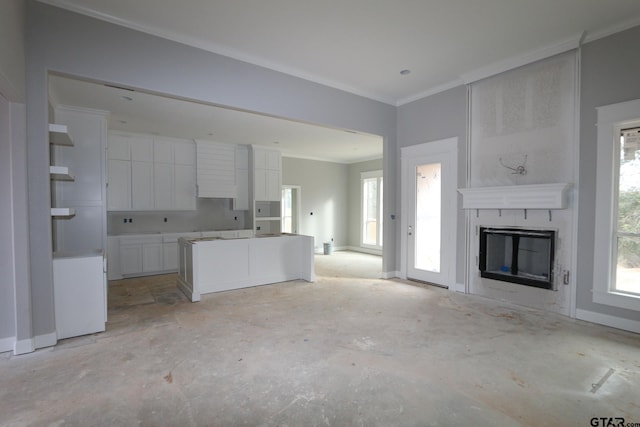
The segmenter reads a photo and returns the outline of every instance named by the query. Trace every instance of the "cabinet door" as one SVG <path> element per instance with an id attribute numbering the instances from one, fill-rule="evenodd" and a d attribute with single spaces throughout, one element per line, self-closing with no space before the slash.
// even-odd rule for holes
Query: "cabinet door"
<path id="1" fill-rule="evenodd" d="M 268 196 L 267 191 L 267 169 L 254 169 L 254 200 L 261 201 L 266 201 Z"/>
<path id="2" fill-rule="evenodd" d="M 121 273 L 124 275 L 142 273 L 142 245 L 120 245 L 120 265 Z"/>
<path id="3" fill-rule="evenodd" d="M 151 243 L 142 245 L 142 272 L 148 272 L 163 271 L 163 252 L 162 254 L 163 247 L 163 243 Z"/>
<path id="4" fill-rule="evenodd" d="M 276 170 L 280 170 L 281 168 L 281 153 L 278 151 L 272 150 L 268 150 L 266 153 L 266 169 Z"/>
<path id="5" fill-rule="evenodd" d="M 174 164 L 195 166 L 196 161 L 195 152 L 195 144 L 192 142 L 187 142 L 183 143 L 176 142 L 174 145 Z"/>
<path id="6" fill-rule="evenodd" d="M 236 169 L 236 174 L 237 196 L 233 201 L 233 210 L 249 210 L 249 174 L 248 169 Z"/>
<path id="7" fill-rule="evenodd" d="M 108 136 L 107 155 L 108 159 L 119 160 L 131 160 L 129 141 L 127 137 L 119 135 L 112 135 L 114 134 Z"/>
<path id="8" fill-rule="evenodd" d="M 154 163 L 154 204 L 156 210 L 169 210 L 174 209 L 174 168 L 172 164 L 160 163 Z"/>
<path id="9" fill-rule="evenodd" d="M 153 182 L 154 178 L 152 162 L 143 162 L 133 161 L 131 164 L 131 205 L 133 210 L 154 210 L 154 199 Z"/>
<path id="10" fill-rule="evenodd" d="M 178 271 L 178 242 L 171 242 L 169 243 L 163 243 L 163 270 L 168 271 Z"/>
<path id="11" fill-rule="evenodd" d="M 120 257 L 120 246 L 119 237 L 115 236 L 109 236 L 107 239 L 107 272 L 109 280 L 116 280 L 121 278 Z"/>
<path id="12" fill-rule="evenodd" d="M 131 162 L 126 160 L 119 160 L 109 159 L 107 164 L 108 172 L 107 203 L 107 210 L 116 211 L 131 210 Z"/>
<path id="13" fill-rule="evenodd" d="M 174 145 L 172 141 L 165 139 L 159 138 L 155 138 L 153 145 L 153 161 L 156 163 L 166 163 L 173 164 L 174 160 Z"/>
<path id="14" fill-rule="evenodd" d="M 281 189 L 280 170 L 266 170 L 266 190 L 267 194 L 264 200 L 273 201 L 280 201 L 282 196 Z"/>
<path id="15" fill-rule="evenodd" d="M 180 210 L 196 210 L 196 175 L 194 166 L 176 164 L 174 167 L 174 208 Z"/>
<path id="16" fill-rule="evenodd" d="M 131 152 L 131 160 L 134 161 L 153 162 L 153 140 L 151 137 L 139 136 L 131 136 L 128 138 Z"/>

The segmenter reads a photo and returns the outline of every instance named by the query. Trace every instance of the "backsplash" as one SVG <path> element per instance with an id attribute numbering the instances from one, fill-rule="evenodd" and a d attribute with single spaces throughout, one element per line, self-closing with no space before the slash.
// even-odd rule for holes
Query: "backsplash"
<path id="1" fill-rule="evenodd" d="M 160 232 L 183 232 L 213 230 L 222 230 L 251 228 L 251 224 L 248 211 L 232 211 L 232 199 L 208 199 L 198 198 L 196 211 L 138 212 L 108 212 L 107 219 L 107 231 L 109 235 Z"/>

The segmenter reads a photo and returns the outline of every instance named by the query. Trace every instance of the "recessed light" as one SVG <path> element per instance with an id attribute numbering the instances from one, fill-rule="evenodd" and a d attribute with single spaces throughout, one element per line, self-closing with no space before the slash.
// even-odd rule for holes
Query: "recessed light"
<path id="1" fill-rule="evenodd" d="M 132 101 L 133 99 L 132 97 L 126 96 L 122 95 L 124 96 L 121 96 L 121 99 L 127 101 Z"/>
<path id="2" fill-rule="evenodd" d="M 404 76 L 405 75 L 407 75 L 411 73 L 411 70 L 407 69 L 404 69 L 400 71 L 400 74 Z"/>

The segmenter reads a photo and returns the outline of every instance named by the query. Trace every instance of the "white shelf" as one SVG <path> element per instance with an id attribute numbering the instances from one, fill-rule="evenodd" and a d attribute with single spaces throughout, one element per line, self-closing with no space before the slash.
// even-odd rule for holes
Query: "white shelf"
<path id="1" fill-rule="evenodd" d="M 75 177 L 71 173 L 68 167 L 62 166 L 50 166 L 50 176 L 52 180 L 74 181 Z"/>
<path id="2" fill-rule="evenodd" d="M 489 187 L 467 188 L 457 189 L 463 195 L 463 209 L 565 209 L 567 206 L 567 191 L 573 185 L 568 183 L 551 184 L 522 185 L 508 186 Z"/>
<path id="3" fill-rule="evenodd" d="M 69 146 L 73 146 L 73 141 L 66 125 L 54 124 L 49 124 L 49 135 L 50 143 L 56 145 Z"/>
<path id="4" fill-rule="evenodd" d="M 279 217 L 256 217 L 255 220 L 258 221 L 279 221 L 282 219 Z"/>
<path id="5" fill-rule="evenodd" d="M 74 216 L 75 214 L 75 209 L 73 208 L 51 208 L 51 216 L 54 217 L 67 217 L 69 218 Z"/>

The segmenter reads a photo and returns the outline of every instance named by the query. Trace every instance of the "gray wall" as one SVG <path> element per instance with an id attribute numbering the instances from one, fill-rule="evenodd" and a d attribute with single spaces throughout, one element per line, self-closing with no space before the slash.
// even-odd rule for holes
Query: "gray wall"
<path id="1" fill-rule="evenodd" d="M 395 186 L 396 120 L 395 107 L 277 72 L 90 18 L 34 1 L 29 0 L 27 14 L 28 31 L 27 78 L 27 123 L 29 130 L 27 149 L 29 166 L 29 216 L 32 244 L 30 248 L 33 332 L 36 336 L 53 333 L 54 329 L 51 245 L 51 222 L 49 217 L 50 193 L 48 172 L 49 156 L 47 144 L 47 71 L 53 71 L 179 97 L 299 120 L 326 126 L 372 133 L 383 137 L 385 153 L 389 153 L 384 165 L 390 169 L 391 187 Z M 384 236 L 390 247 L 386 263 L 395 263 L 395 237 L 394 233 Z M 391 197 L 384 203 L 391 205 L 396 201 Z"/>
<path id="2" fill-rule="evenodd" d="M 25 21 L 25 0 L 3 0 L 0 4 L 0 92 L 8 101 L 17 102 L 24 102 L 25 96 L 25 43 L 24 39 Z"/>
<path id="3" fill-rule="evenodd" d="M 458 188 L 466 187 L 467 113 L 467 90 L 465 86 L 460 86 L 435 95 L 398 107 L 398 151 L 402 147 L 453 137 L 458 137 Z M 458 195 L 456 278 L 456 283 L 464 283 L 465 265 L 465 213 L 462 209 L 461 199 Z M 398 178 L 400 174 L 399 154 L 396 166 Z M 401 231 L 399 221 L 397 221 L 396 235 L 399 236 Z M 398 179 L 395 184 L 397 193 L 400 194 L 400 184 Z M 398 205 L 402 202 L 398 196 Z M 389 185 L 385 188 L 394 188 Z M 396 211 L 400 212 L 399 205 Z"/>
<path id="4" fill-rule="evenodd" d="M 29 278 L 28 243 L 26 154 L 26 112 L 24 103 L 25 97 L 25 44 L 24 39 L 25 17 L 25 2 L 21 0 L 7 0 L 0 3 L 0 196 L 3 201 L 0 208 L 0 269 L 3 273 L 0 283 L 0 351 L 4 351 L 14 348 L 16 340 L 28 339 L 26 346 L 30 347 L 31 327 Z M 16 305 L 21 306 L 22 310 L 16 310 Z"/>
<path id="5" fill-rule="evenodd" d="M 11 195 L 12 176 L 11 135 L 11 105 L 5 98 L 0 95 L 0 192 L 3 196 L 4 203 L 0 203 L 0 269 L 3 273 L 0 283 L 0 340 L 15 336 L 14 277 L 14 271 L 15 261 L 13 247 L 13 205 Z M 0 352 L 8 350 L 0 342 Z"/>
<path id="6" fill-rule="evenodd" d="M 364 162 L 349 164 L 348 169 L 348 187 L 349 191 L 348 210 L 348 215 L 349 219 L 348 226 L 348 245 L 354 247 L 361 247 L 361 235 L 361 201 L 362 197 L 361 178 L 361 172 L 383 170 L 383 159 L 377 159 Z M 383 195 L 386 191 L 386 180 L 383 185 Z"/>
<path id="7" fill-rule="evenodd" d="M 597 118 L 596 107 L 640 98 L 640 56 L 638 52 L 640 48 L 640 26 L 584 45 L 581 52 L 580 143 L 579 168 L 580 173 L 579 196 L 577 279 L 577 308 L 598 313 L 631 319 L 640 320 L 640 313 L 593 303 L 592 298 L 593 281 L 595 210 L 596 162 L 597 131 L 596 126 Z"/>
<path id="8" fill-rule="evenodd" d="M 295 185 L 301 187 L 301 211 L 299 233 L 314 236 L 315 240 L 314 244 L 317 251 L 321 250 L 324 242 L 329 242 L 333 237 L 335 246 L 346 246 L 348 238 L 349 198 L 349 191 L 346 183 L 348 179 L 348 165 L 330 162 L 283 157 L 282 162 L 282 185 Z"/>

